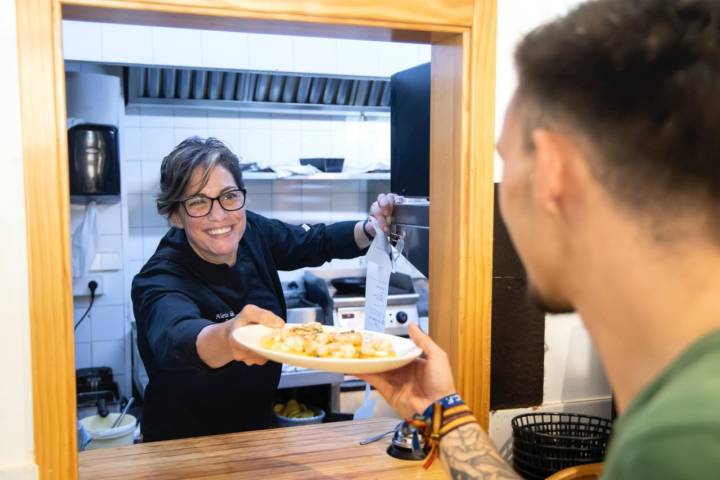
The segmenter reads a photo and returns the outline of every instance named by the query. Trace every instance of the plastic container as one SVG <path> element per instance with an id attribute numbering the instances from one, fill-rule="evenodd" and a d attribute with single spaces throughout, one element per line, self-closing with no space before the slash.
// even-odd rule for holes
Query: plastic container
<path id="1" fill-rule="evenodd" d="M 276 414 L 274 414 L 275 416 L 277 426 L 281 427 L 285 427 L 305 425 L 318 424 L 322 423 L 325 417 L 325 413 L 322 409 L 314 407 L 310 407 L 315 414 L 313 417 L 301 418 L 292 418 Z"/>
<path id="2" fill-rule="evenodd" d="M 605 418 L 573 414 L 538 413 L 519 415 L 512 419 L 513 439 L 513 466 L 525 479 L 543 479 L 562 469 L 583 464 L 602 462 L 604 458 L 606 449 L 612 428 L 612 422 Z"/>
<path id="3" fill-rule="evenodd" d="M 110 428 L 115 421 L 119 417 L 120 413 L 111 413 L 103 418 L 98 415 L 94 415 L 81 419 L 80 423 L 85 430 L 90 435 L 91 441 L 86 445 L 86 450 L 134 444 L 134 432 L 136 425 L 136 418 L 130 414 L 126 414 L 120 425 L 114 428 Z"/>
<path id="4" fill-rule="evenodd" d="M 344 163 L 344 158 L 333 158 L 320 157 L 316 158 L 300 158 L 300 165 L 311 165 L 323 172 L 334 173 L 342 172 Z"/>

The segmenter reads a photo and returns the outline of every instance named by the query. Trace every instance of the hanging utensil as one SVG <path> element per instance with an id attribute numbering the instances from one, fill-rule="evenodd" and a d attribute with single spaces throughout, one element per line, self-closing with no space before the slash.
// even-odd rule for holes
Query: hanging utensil
<path id="1" fill-rule="evenodd" d="M 127 413 L 134 400 L 134 397 L 131 397 L 128 401 L 125 407 L 119 416 L 112 425 L 111 428 L 115 428 L 120 425 L 122 421 Z"/>

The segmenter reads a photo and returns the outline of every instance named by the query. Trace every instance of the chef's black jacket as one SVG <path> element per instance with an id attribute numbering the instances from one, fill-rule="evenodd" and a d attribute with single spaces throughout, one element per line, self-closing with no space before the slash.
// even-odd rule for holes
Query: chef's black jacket
<path id="1" fill-rule="evenodd" d="M 152 441 L 266 428 L 271 424 L 273 402 L 281 371 L 281 364 L 269 362 L 262 366 L 249 366 L 235 360 L 222 368 L 212 369 L 199 358 L 195 344 L 201 328 L 233 318 L 246 304 L 255 304 L 286 319 L 286 307 L 277 271 L 319 265 L 334 258 L 352 258 L 362 254 L 354 239 L 354 222 L 341 222 L 330 225 L 294 226 L 247 211 L 247 227 L 238 247 L 237 260 L 233 267 L 205 262 L 192 250 L 183 229 L 171 228 L 161 241 L 156 251 L 132 281 L 132 300 L 138 331 L 138 347 L 149 377 L 144 399 L 142 430 L 145 441 Z"/>

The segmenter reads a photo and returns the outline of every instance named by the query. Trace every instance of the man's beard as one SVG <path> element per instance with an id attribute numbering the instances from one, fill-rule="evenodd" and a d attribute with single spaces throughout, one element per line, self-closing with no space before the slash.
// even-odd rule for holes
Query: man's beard
<path id="1" fill-rule="evenodd" d="M 567 302 L 544 298 L 532 282 L 528 279 L 526 291 L 526 299 L 530 305 L 534 306 L 546 313 L 553 314 L 560 314 L 573 313 L 575 310 L 573 306 Z"/>

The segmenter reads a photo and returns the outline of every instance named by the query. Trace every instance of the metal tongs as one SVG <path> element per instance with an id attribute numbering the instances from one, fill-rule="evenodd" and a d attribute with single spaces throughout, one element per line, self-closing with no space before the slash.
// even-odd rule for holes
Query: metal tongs
<path id="1" fill-rule="evenodd" d="M 406 232 L 402 231 L 399 233 L 393 231 L 391 226 L 390 233 L 387 235 L 388 241 L 389 256 L 393 264 L 393 270 L 394 272 L 396 262 L 399 256 L 401 256 L 403 251 L 404 247 L 405 236 Z"/>

